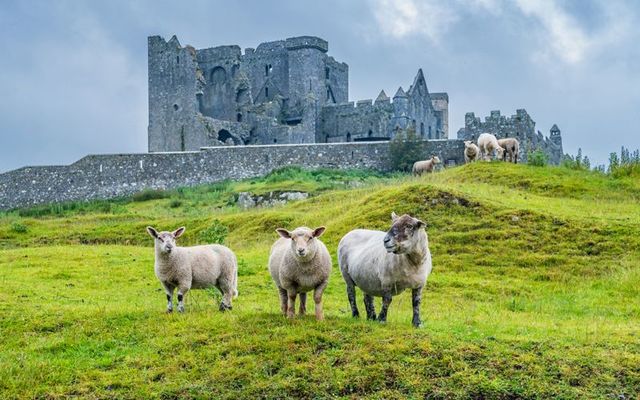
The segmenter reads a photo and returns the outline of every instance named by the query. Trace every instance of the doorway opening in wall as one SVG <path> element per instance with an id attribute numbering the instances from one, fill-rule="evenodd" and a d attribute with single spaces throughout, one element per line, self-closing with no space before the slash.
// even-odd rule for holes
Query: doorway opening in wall
<path id="1" fill-rule="evenodd" d="M 374 137 L 373 136 L 373 131 L 370 129 L 368 132 L 368 133 L 367 137 L 370 138 Z"/>
<path id="2" fill-rule="evenodd" d="M 352 137 L 350 132 L 348 132 L 346 136 L 346 140 L 347 142 L 351 142 L 352 141 Z"/>
<path id="3" fill-rule="evenodd" d="M 233 142 L 233 137 L 228 130 L 224 129 L 221 129 L 218 133 L 218 140 L 221 142 L 226 143 L 228 139 L 231 139 Z"/>

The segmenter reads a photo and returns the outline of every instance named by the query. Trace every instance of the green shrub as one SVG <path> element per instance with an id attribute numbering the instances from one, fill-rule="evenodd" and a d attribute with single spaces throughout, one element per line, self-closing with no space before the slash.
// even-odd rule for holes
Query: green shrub
<path id="1" fill-rule="evenodd" d="M 406 172 L 411 171 L 414 163 L 424 158 L 425 157 L 422 151 L 421 141 L 417 136 L 414 128 L 410 127 L 410 128 L 398 132 L 395 137 L 391 140 L 389 148 L 391 164 L 393 169 Z"/>
<path id="2" fill-rule="evenodd" d="M 538 149 L 537 150 L 529 152 L 528 155 L 528 163 L 529 165 L 538 166 L 546 166 L 548 163 L 548 156 L 542 151 Z"/>
<path id="3" fill-rule="evenodd" d="M 591 166 L 589 158 L 586 156 L 583 157 L 581 148 L 579 148 L 576 156 L 574 157 L 568 154 L 565 154 L 561 162 L 561 166 L 565 168 L 577 170 L 584 170 L 589 171 Z"/>
<path id="4" fill-rule="evenodd" d="M 200 232 L 199 237 L 200 240 L 207 243 L 214 243 L 223 244 L 229 232 L 228 227 L 220 222 L 219 220 L 214 220 L 211 226 Z"/>
<path id="5" fill-rule="evenodd" d="M 178 208 L 182 206 L 182 201 L 178 199 L 174 199 L 169 203 L 169 207 L 172 208 Z"/>
<path id="6" fill-rule="evenodd" d="M 25 233 L 28 231 L 27 226 L 23 224 L 18 222 L 15 222 L 11 224 L 11 231 L 17 233 Z"/>
<path id="7" fill-rule="evenodd" d="M 137 193 L 132 196 L 132 200 L 136 202 L 142 202 L 151 200 L 167 198 L 169 194 L 163 190 L 146 189 Z"/>

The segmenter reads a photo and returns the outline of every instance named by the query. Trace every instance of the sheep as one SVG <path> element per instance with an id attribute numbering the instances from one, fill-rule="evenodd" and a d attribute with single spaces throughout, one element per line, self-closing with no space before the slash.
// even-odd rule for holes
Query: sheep
<path id="1" fill-rule="evenodd" d="M 327 286 L 332 266 L 331 257 L 324 243 L 318 239 L 325 232 L 325 227 L 321 226 L 313 230 L 306 227 L 299 227 L 290 232 L 285 229 L 279 228 L 275 231 L 281 236 L 272 246 L 268 264 L 271 276 L 279 291 L 281 310 L 283 314 L 289 318 L 294 318 L 296 295 L 300 295 L 299 315 L 304 315 L 306 311 L 306 292 L 314 290 L 315 314 L 317 320 L 323 320 L 322 294 Z"/>
<path id="2" fill-rule="evenodd" d="M 466 141 L 464 142 L 465 148 L 464 153 L 465 163 L 469 163 L 476 160 L 478 156 L 480 151 L 477 145 L 475 144 L 471 141 Z"/>
<path id="3" fill-rule="evenodd" d="M 172 232 L 163 231 L 159 233 L 154 227 L 148 226 L 146 231 L 155 239 L 155 273 L 165 289 L 167 301 L 167 312 L 171 313 L 173 309 L 173 292 L 177 288 L 178 299 L 178 312 L 184 312 L 183 298 L 190 289 L 202 289 L 216 287 L 222 293 L 223 297 L 219 307 L 220 311 L 232 310 L 232 298 L 238 297 L 237 284 L 237 260 L 235 254 L 227 247 L 217 244 L 188 247 L 180 247 L 176 245 L 176 239 L 184 233 L 186 227 L 181 227 Z"/>
<path id="4" fill-rule="evenodd" d="M 499 144 L 495 136 L 489 133 L 482 133 L 478 138 L 478 146 L 480 150 L 480 157 L 486 160 L 490 160 L 495 150 L 498 159 L 502 159 L 504 150 Z"/>
<path id="5" fill-rule="evenodd" d="M 412 172 L 414 176 L 419 176 L 426 172 L 429 173 L 433 172 L 437 164 L 441 163 L 440 159 L 433 154 L 429 160 L 418 161 L 413 164 Z"/>
<path id="6" fill-rule="evenodd" d="M 347 286 L 347 294 L 353 317 L 359 317 L 359 312 L 356 304 L 355 287 L 359 287 L 364 293 L 364 302 L 368 320 L 376 320 L 373 296 L 382 297 L 382 308 L 377 319 L 381 322 L 386 322 L 388 308 L 394 296 L 399 294 L 406 289 L 411 289 L 413 311 L 412 326 L 421 328 L 420 311 L 421 295 L 427 279 L 432 269 L 432 261 L 424 222 L 406 214 L 400 217 L 393 212 L 391 228 L 387 232 L 361 229 L 352 230 L 341 239 L 338 246 L 338 260 L 340 269 Z"/>
<path id="7" fill-rule="evenodd" d="M 505 138 L 498 140 L 498 144 L 504 149 L 503 158 L 502 156 L 503 161 L 507 161 L 507 156 L 509 162 L 517 163 L 519 152 L 519 141 L 515 138 Z"/>

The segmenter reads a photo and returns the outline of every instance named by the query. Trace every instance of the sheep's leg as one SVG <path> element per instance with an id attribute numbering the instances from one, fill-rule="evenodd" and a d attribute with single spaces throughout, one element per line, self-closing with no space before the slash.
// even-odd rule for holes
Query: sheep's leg
<path id="1" fill-rule="evenodd" d="M 165 290 L 167 301 L 167 311 L 165 312 L 169 313 L 173 312 L 173 301 L 172 303 L 173 298 L 173 294 L 175 287 L 175 286 L 167 282 L 162 282 L 162 284 Z"/>
<path id="2" fill-rule="evenodd" d="M 281 309 L 282 314 L 286 316 L 287 314 L 287 309 L 288 297 L 287 292 L 285 289 L 278 287 L 280 297 Z"/>
<path id="3" fill-rule="evenodd" d="M 423 287 L 418 287 L 420 288 L 412 289 L 412 300 L 413 314 L 412 325 L 417 328 L 421 327 L 422 323 L 420 317 L 420 309 L 421 299 Z"/>
<path id="4" fill-rule="evenodd" d="M 288 290 L 287 292 L 288 298 L 287 318 L 294 318 L 295 314 L 295 303 L 297 294 L 295 290 Z"/>
<path id="5" fill-rule="evenodd" d="M 390 304 L 392 301 L 392 296 L 390 292 L 387 292 L 383 294 L 382 299 L 382 307 L 379 315 L 378 316 L 378 321 L 381 322 L 386 322 L 388 308 Z"/>
<path id="6" fill-rule="evenodd" d="M 189 288 L 179 287 L 177 296 L 178 300 L 178 312 L 183 313 L 184 311 L 184 297 L 189 290 Z"/>
<path id="7" fill-rule="evenodd" d="M 316 319 L 320 321 L 324 319 L 323 307 L 322 300 L 322 296 L 325 289 L 329 281 L 325 281 L 316 287 L 314 291 L 315 313 Z"/>
<path id="8" fill-rule="evenodd" d="M 232 309 L 232 301 L 234 290 L 230 282 L 223 281 L 219 280 L 219 286 L 218 288 L 222 295 L 222 300 L 219 306 L 219 310 L 223 312 Z"/>
<path id="9" fill-rule="evenodd" d="M 307 294 L 305 293 L 300 293 L 299 297 L 300 297 L 299 311 L 299 315 L 305 315 L 306 311 L 306 302 Z"/>
<path id="10" fill-rule="evenodd" d="M 346 283 L 347 289 L 348 300 L 350 304 L 352 312 L 352 317 L 357 318 L 359 317 L 359 313 L 356 302 L 355 284 L 349 276 L 345 274 L 344 277 Z"/>
<path id="11" fill-rule="evenodd" d="M 370 294 L 365 294 L 364 297 L 364 302 L 366 310 L 367 318 L 369 320 L 375 320 L 376 318 L 375 308 L 373 296 L 369 295 Z"/>

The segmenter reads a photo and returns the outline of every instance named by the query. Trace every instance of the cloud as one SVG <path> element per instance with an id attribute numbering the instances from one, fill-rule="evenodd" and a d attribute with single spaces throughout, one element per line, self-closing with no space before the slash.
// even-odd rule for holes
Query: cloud
<path id="1" fill-rule="evenodd" d="M 435 43 L 440 39 L 442 34 L 448 30 L 448 26 L 457 20 L 455 13 L 447 4 L 440 1 L 426 0 L 373 0 L 373 10 L 376 21 L 384 34 L 389 35 L 396 39 L 400 39 L 414 35 L 420 35 L 425 37 Z"/>

